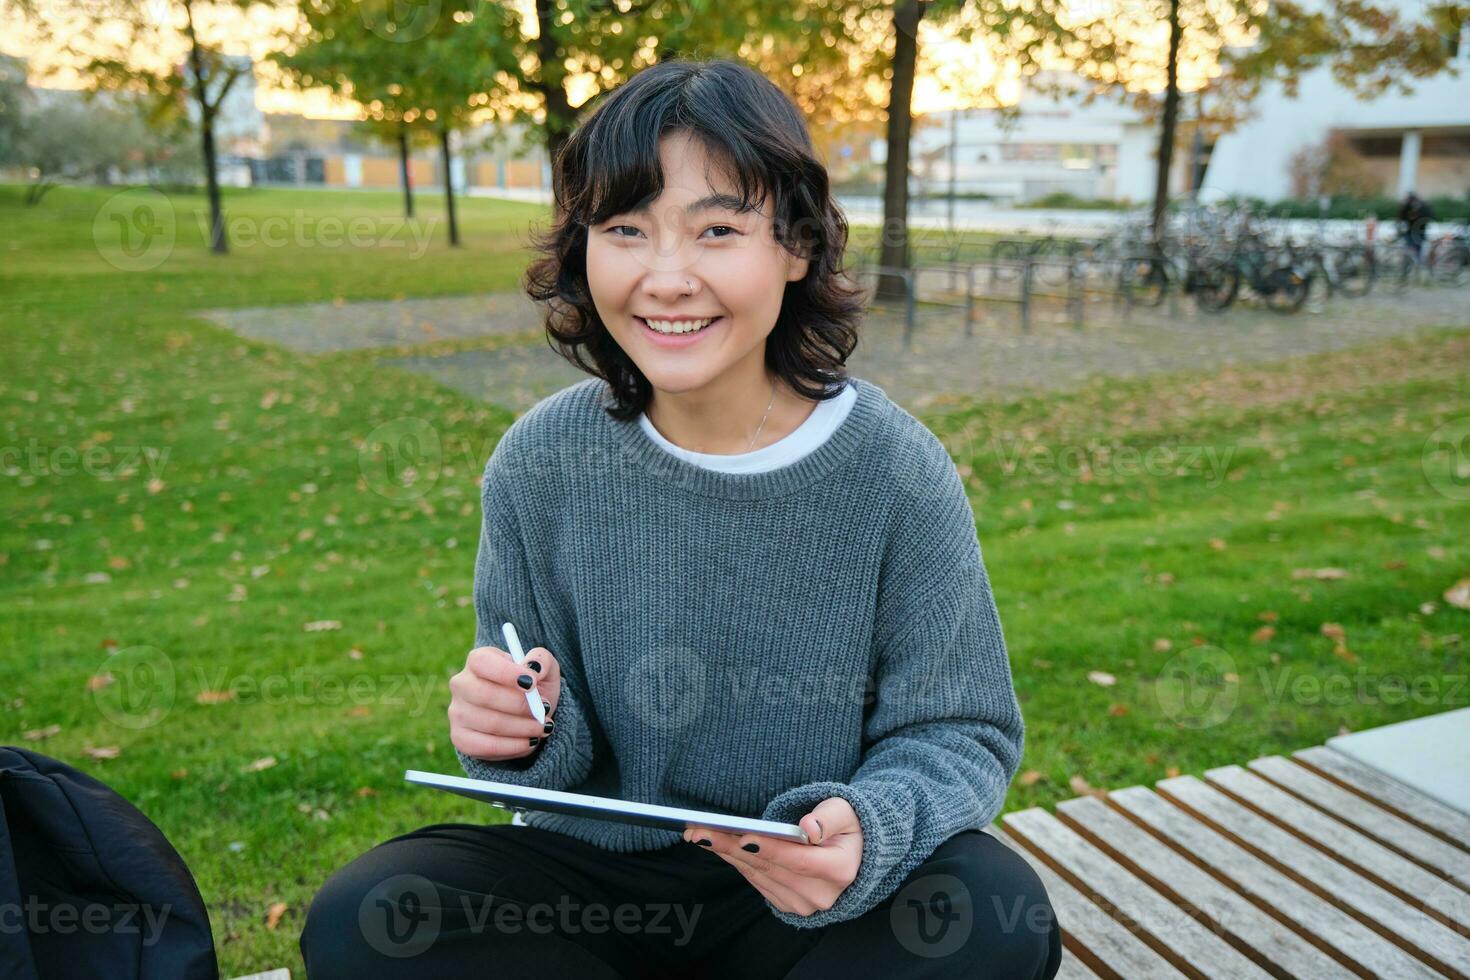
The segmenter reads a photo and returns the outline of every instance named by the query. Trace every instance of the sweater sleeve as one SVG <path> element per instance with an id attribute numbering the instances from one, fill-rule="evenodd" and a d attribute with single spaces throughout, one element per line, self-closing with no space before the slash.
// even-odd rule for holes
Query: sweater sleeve
<path id="1" fill-rule="evenodd" d="M 985 827 L 999 812 L 1022 755 L 1024 729 L 1003 635 L 963 482 L 940 444 L 943 464 L 930 459 L 925 467 L 934 481 L 912 496 L 892 535 L 880 590 L 875 643 L 876 701 L 865 718 L 862 762 L 848 782 L 824 781 L 793 787 L 769 801 L 762 818 L 794 824 L 826 798 L 840 797 L 851 803 L 863 831 L 863 852 L 857 876 L 829 908 L 804 917 L 768 906 L 777 919 L 799 928 L 815 928 L 862 916 L 895 892 L 941 843 L 962 830 Z M 918 474 L 913 486 L 922 487 L 926 478 Z"/>
<path id="2" fill-rule="evenodd" d="M 474 573 L 473 596 L 476 613 L 475 646 L 506 647 L 501 624 L 514 623 L 525 650 L 544 645 L 554 654 L 561 669 L 561 689 L 554 713 L 555 729 L 530 756 L 504 761 L 490 761 L 471 756 L 456 748 L 462 768 L 469 777 L 563 791 L 584 782 L 592 768 L 592 739 L 584 707 L 585 688 L 572 651 L 554 649 L 545 639 L 547 635 L 538 608 L 514 504 L 513 487 L 514 469 L 507 461 L 511 432 L 506 432 L 486 467 L 482 488 L 482 530 Z"/>

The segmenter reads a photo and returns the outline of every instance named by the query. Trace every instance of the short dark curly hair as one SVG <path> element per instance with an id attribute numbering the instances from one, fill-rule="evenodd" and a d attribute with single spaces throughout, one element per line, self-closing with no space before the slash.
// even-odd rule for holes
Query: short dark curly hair
<path id="1" fill-rule="evenodd" d="M 805 277 L 786 284 L 780 313 L 766 344 L 765 365 L 804 397 L 823 401 L 837 395 L 848 376 L 844 366 L 855 347 L 865 302 L 862 291 L 841 268 L 848 236 L 847 220 L 831 196 L 827 171 L 815 154 L 805 121 L 795 104 L 773 82 L 735 61 L 674 58 L 649 67 L 603 97 L 562 146 L 553 165 L 554 223 L 548 231 L 532 233 L 532 246 L 540 255 L 525 273 L 523 285 L 530 297 L 548 304 L 545 325 L 550 345 L 565 359 L 609 384 L 615 403 L 605 409 L 611 417 L 627 422 L 647 408 L 653 386 L 607 330 L 593 304 L 586 274 L 588 228 L 654 200 L 663 189 L 658 143 L 670 133 L 687 133 L 723 163 L 738 186 L 743 207 L 754 208 L 770 193 L 774 236 L 788 252 L 810 261 Z"/>

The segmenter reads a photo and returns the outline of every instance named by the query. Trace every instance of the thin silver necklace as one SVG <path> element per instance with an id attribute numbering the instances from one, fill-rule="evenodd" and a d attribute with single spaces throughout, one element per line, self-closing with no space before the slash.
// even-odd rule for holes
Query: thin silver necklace
<path id="1" fill-rule="evenodd" d="M 774 401 L 774 397 L 776 392 L 776 386 L 773 382 L 771 398 L 761 422 L 746 451 L 749 452 L 753 449 L 758 438 L 765 424 Z"/>

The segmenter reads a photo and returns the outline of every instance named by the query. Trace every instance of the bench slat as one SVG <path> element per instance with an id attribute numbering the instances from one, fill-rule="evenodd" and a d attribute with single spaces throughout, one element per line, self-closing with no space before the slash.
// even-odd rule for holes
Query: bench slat
<path id="1" fill-rule="evenodd" d="M 1462 849 L 1470 850 L 1470 816 L 1465 815 L 1346 755 L 1324 746 L 1295 751 L 1292 756 L 1321 774 L 1332 778 L 1413 823 L 1436 834 L 1447 842 Z"/>
<path id="2" fill-rule="evenodd" d="M 1064 949 L 1063 959 L 1059 971 L 1055 976 L 1054 980 L 1100 980 L 1099 976 L 1087 967 L 1068 950 Z"/>
<path id="3" fill-rule="evenodd" d="M 1289 921 L 1312 941 L 1335 952 L 1346 965 L 1358 964 L 1386 978 L 1434 978 L 1440 975 L 1396 945 L 1389 942 L 1346 913 L 1301 886 L 1259 858 L 1157 794 L 1143 787 L 1131 787 L 1111 792 L 1108 798 L 1186 855 L 1208 867 L 1211 872 L 1279 917 Z"/>
<path id="4" fill-rule="evenodd" d="M 1041 855 L 1094 902 L 1136 928 L 1141 939 L 1185 971 L 1207 978 L 1269 980 L 1268 975 L 1229 944 L 1051 815 L 1038 807 L 1006 815 L 1003 819 L 1006 829 Z"/>
<path id="5" fill-rule="evenodd" d="M 1458 977 L 1470 977 L 1470 941 L 1338 861 L 1322 853 L 1194 776 L 1181 776 L 1157 782 L 1158 792 L 1212 824 L 1236 841 L 1241 842 L 1291 876 L 1310 884 L 1313 889 L 1391 940 L 1397 942 L 1439 970 Z"/>
<path id="6" fill-rule="evenodd" d="M 1247 766 L 1250 770 L 1334 816 L 1446 878 L 1464 876 L 1470 887 L 1470 853 L 1448 843 L 1382 807 L 1322 776 L 1307 767 L 1280 756 L 1253 759 Z"/>
<path id="7" fill-rule="evenodd" d="M 987 831 L 1017 852 L 1031 865 L 1043 882 L 1063 929 L 1065 946 L 1093 972 L 1129 978 L 1182 978 L 1183 974 L 1058 875 L 1048 866 L 997 826 L 991 825 Z"/>
<path id="8" fill-rule="evenodd" d="M 1248 950 L 1253 959 L 1269 964 L 1279 974 L 1323 980 L 1353 980 L 1357 975 L 1232 889 L 1098 799 L 1086 797 L 1061 802 L 1056 809 L 1061 819 L 1179 904 L 1206 918 L 1214 929 L 1238 946 Z"/>
<path id="9" fill-rule="evenodd" d="M 1470 899 L 1442 879 L 1357 831 L 1348 825 L 1314 808 L 1240 766 L 1227 766 L 1206 771 L 1205 777 L 1208 782 L 1304 841 L 1381 885 L 1415 908 L 1432 913 L 1464 935 L 1470 931 Z"/>

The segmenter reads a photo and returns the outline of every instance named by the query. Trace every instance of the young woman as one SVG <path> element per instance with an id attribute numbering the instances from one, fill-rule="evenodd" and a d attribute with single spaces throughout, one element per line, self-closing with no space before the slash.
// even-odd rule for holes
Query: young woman
<path id="1" fill-rule="evenodd" d="M 669 60 L 646 70 L 601 102 L 555 161 L 556 220 L 526 278 L 530 294 L 549 303 L 548 335 L 592 377 L 542 400 L 504 433 L 483 474 L 483 530 L 475 573 L 476 645 L 451 683 L 450 738 L 471 777 L 799 823 L 811 844 L 695 828 L 685 833 L 529 810 L 522 824 L 434 824 L 384 842 L 336 873 L 314 899 L 300 943 L 310 977 L 558 977 L 1051 978 L 1060 967 L 1060 929 L 1036 873 L 982 828 L 998 814 L 1023 751 L 1023 721 L 964 483 L 937 437 L 875 386 L 842 370 L 856 343 L 862 298 L 840 271 L 847 231 L 798 109 L 772 83 L 735 62 Z M 524 668 L 514 665 L 499 628 L 510 621 L 531 650 Z M 524 691 L 537 691 L 550 717 L 542 726 L 528 712 Z"/>

